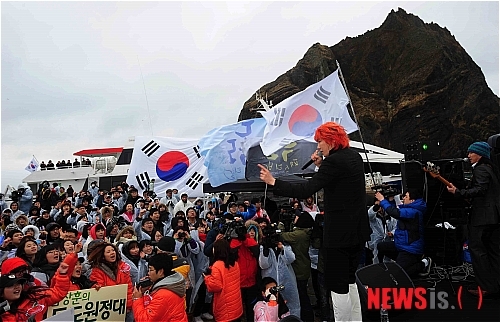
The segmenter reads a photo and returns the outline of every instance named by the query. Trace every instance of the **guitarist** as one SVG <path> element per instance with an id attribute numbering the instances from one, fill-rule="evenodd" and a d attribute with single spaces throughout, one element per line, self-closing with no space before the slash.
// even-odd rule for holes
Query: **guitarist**
<path id="1" fill-rule="evenodd" d="M 468 158 L 473 168 L 473 175 L 469 187 L 465 189 L 458 189 L 452 184 L 446 188 L 457 198 L 470 198 L 472 202 L 472 210 L 468 220 L 468 228 L 469 248 L 472 258 L 472 263 L 476 282 L 480 288 L 470 288 L 468 292 L 479 297 L 481 291 L 483 297 L 497 297 L 500 292 L 500 182 L 500 175 L 498 169 L 490 159 L 490 146 L 485 142 L 475 142 L 468 147 Z"/>

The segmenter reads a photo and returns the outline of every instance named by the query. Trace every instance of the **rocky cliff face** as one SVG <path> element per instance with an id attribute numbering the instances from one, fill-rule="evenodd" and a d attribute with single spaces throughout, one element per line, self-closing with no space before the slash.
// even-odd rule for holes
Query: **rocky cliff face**
<path id="1" fill-rule="evenodd" d="M 440 158 L 463 156 L 469 144 L 477 140 L 486 141 L 489 136 L 500 132 L 500 100 L 487 85 L 483 73 L 447 29 L 433 23 L 427 24 L 417 17 L 400 9 L 396 12 L 392 11 L 380 27 L 355 38 L 348 37 L 332 47 L 316 43 L 311 47 L 297 65 L 274 81 L 261 87 L 259 92 L 266 93 L 274 105 L 327 76 L 337 69 L 336 60 L 340 63 L 341 68 L 365 142 L 404 153 L 404 143 L 417 141 L 440 142 Z M 259 105 L 253 96 L 245 102 L 238 121 L 261 116 L 255 110 Z M 360 140 L 359 131 L 350 135 L 351 139 Z"/>

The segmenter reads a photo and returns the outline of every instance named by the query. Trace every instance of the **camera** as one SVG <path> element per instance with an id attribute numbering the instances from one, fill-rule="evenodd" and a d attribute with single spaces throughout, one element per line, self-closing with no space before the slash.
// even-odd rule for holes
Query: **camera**
<path id="1" fill-rule="evenodd" d="M 137 284 L 138 286 L 138 287 L 142 288 L 146 288 L 152 285 L 154 283 L 148 278 L 145 279 L 141 281 Z"/>
<path id="2" fill-rule="evenodd" d="M 233 239 L 237 239 L 242 241 L 246 239 L 247 229 L 242 221 L 233 221 L 226 223 L 227 228 L 225 230 L 224 237 L 228 240 Z"/>
<path id="3" fill-rule="evenodd" d="M 14 202 L 18 202 L 21 195 L 21 194 L 18 190 L 14 190 L 13 192 L 12 190 L 11 196 L 11 200 Z"/>
<path id="4" fill-rule="evenodd" d="M 184 232 L 179 232 L 178 235 L 179 238 L 185 238 L 186 237 L 186 233 Z"/>
<path id="5" fill-rule="evenodd" d="M 370 188 L 376 192 L 380 192 L 385 198 L 393 197 L 399 194 L 399 190 L 396 188 L 392 186 L 388 185 L 376 185 Z"/>
<path id="6" fill-rule="evenodd" d="M 264 244 L 265 247 L 272 247 L 276 246 L 279 242 L 282 242 L 281 232 L 274 224 L 270 224 L 272 225 L 269 225 L 263 230 Z"/>
<path id="7" fill-rule="evenodd" d="M 243 222 L 234 220 L 232 221 L 226 222 L 226 219 L 220 218 L 213 225 L 213 229 L 219 231 L 217 232 L 225 236 L 223 237 L 228 240 L 235 238 L 242 241 L 246 239 L 247 230 Z"/>
<path id="8" fill-rule="evenodd" d="M 269 289 L 269 291 L 271 294 L 276 296 L 278 292 L 282 292 L 285 288 L 285 286 L 283 285 L 276 285 L 278 286 L 274 286 Z"/>
<path id="9" fill-rule="evenodd" d="M 208 275 L 210 275 L 212 271 L 210 267 L 206 267 L 208 268 L 203 272 L 203 274 Z"/>

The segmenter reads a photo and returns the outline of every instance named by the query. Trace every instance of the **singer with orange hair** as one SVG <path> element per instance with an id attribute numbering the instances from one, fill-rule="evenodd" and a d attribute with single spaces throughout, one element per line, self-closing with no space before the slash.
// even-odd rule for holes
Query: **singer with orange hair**
<path id="1" fill-rule="evenodd" d="M 369 222 L 365 206 L 366 200 L 365 179 L 363 161 L 359 153 L 349 147 L 349 139 L 343 127 L 335 122 L 327 122 L 317 128 L 314 138 L 318 144 L 316 152 L 310 156 L 315 165 L 319 167 L 317 173 L 308 181 L 304 183 L 290 183 L 273 177 L 269 170 L 265 166 L 260 165 L 260 179 L 270 185 L 274 186 L 273 193 L 279 195 L 300 198 L 305 198 L 324 188 L 324 224 L 323 247 L 321 251 L 324 257 L 325 273 L 325 286 L 331 293 L 336 321 L 362 321 L 360 301 L 355 280 L 355 273 L 365 242 L 370 239 L 370 231 Z"/>

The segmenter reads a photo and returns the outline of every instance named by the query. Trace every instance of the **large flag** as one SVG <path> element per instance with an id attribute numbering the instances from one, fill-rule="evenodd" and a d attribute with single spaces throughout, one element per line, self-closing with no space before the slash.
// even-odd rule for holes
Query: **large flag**
<path id="1" fill-rule="evenodd" d="M 30 171 L 28 172 L 33 172 L 39 169 L 39 164 L 35 157 L 33 156 L 32 160 L 30 162 L 25 168 L 25 170 Z"/>
<path id="2" fill-rule="evenodd" d="M 246 157 L 249 149 L 254 146 L 258 145 L 262 139 L 263 134 L 266 124 L 266 120 L 261 117 L 256 119 L 251 119 L 213 129 L 200 139 L 198 144 L 200 148 L 200 152 L 205 158 L 205 165 L 208 171 L 208 175 L 211 186 L 216 187 L 226 183 L 233 182 L 239 179 L 245 178 Z"/>
<path id="3" fill-rule="evenodd" d="M 270 155 L 276 151 L 292 142 L 313 137 L 318 126 L 329 121 L 333 121 L 342 125 L 345 129 L 347 133 L 352 133 L 358 129 L 357 125 L 351 118 L 348 112 L 347 107 L 349 100 L 341 83 L 338 76 L 338 69 L 336 71 L 319 82 L 310 86 L 303 91 L 295 94 L 281 102 L 268 111 L 261 113 L 266 120 L 267 124 L 262 142 L 260 144 L 264 155 Z"/>
<path id="4" fill-rule="evenodd" d="M 168 188 L 177 188 L 180 194 L 186 193 L 191 197 L 200 197 L 204 196 L 202 186 L 207 180 L 207 170 L 204 164 L 204 159 L 200 154 L 197 139 L 188 139 L 176 138 L 136 136 L 133 153 L 129 171 L 126 180 L 129 185 L 134 185 L 141 193 L 145 190 L 152 190 L 147 187 L 152 187 L 156 194 L 163 196 L 165 192 Z"/>

